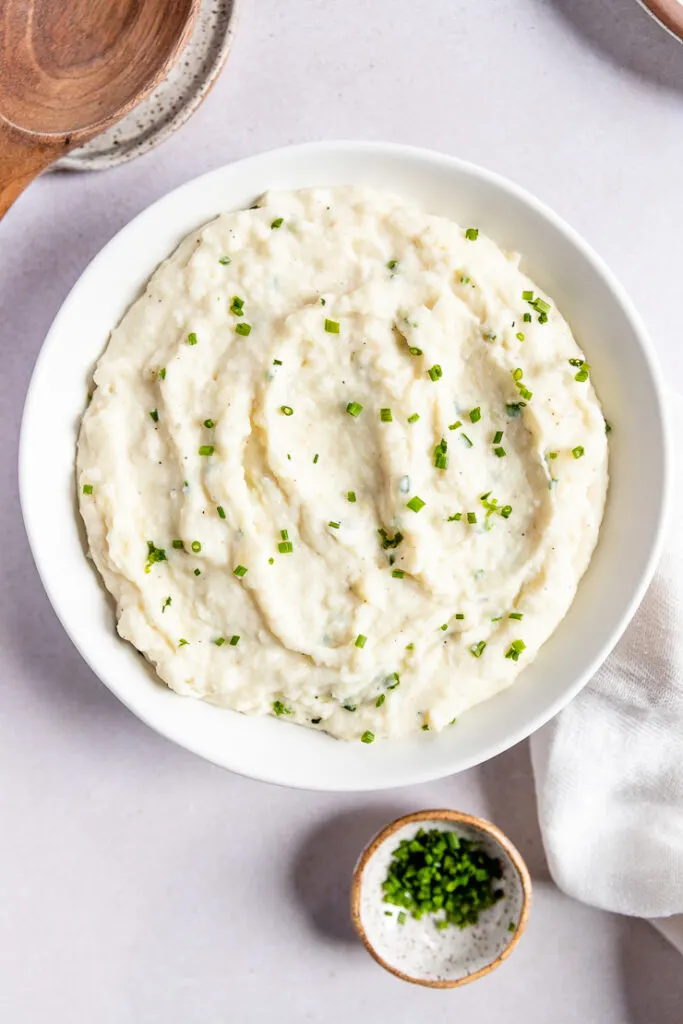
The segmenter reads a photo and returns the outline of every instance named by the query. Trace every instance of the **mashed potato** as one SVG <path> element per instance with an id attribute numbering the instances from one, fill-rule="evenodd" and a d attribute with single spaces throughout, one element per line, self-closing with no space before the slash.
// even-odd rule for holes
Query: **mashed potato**
<path id="1" fill-rule="evenodd" d="M 227 213 L 187 238 L 159 270 L 117 327 L 96 369 L 94 394 L 82 422 L 77 461 L 80 503 L 93 560 L 116 601 L 119 633 L 145 655 L 173 690 L 250 714 L 272 713 L 345 739 L 370 739 L 445 727 L 462 712 L 510 685 L 564 618 L 596 543 L 605 501 L 608 453 L 604 419 L 584 359 L 567 324 L 548 298 L 492 240 L 391 195 L 353 187 L 268 194 L 251 210 Z"/>

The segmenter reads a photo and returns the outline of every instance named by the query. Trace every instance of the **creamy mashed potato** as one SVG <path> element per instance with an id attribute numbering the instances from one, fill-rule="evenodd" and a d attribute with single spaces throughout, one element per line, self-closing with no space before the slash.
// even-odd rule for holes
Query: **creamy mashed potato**
<path id="1" fill-rule="evenodd" d="M 178 692 L 251 714 L 271 714 L 355 741 L 443 728 L 464 711 L 510 685 L 565 616 L 596 543 L 605 500 L 608 456 L 605 423 L 584 359 L 565 321 L 548 298 L 491 239 L 388 194 L 351 187 L 267 194 L 254 209 L 227 213 L 188 237 L 155 275 L 113 333 L 95 372 L 93 397 L 82 422 L 77 461 L 80 503 L 93 559 L 117 605 L 118 631 L 152 662 L 162 680 Z"/>

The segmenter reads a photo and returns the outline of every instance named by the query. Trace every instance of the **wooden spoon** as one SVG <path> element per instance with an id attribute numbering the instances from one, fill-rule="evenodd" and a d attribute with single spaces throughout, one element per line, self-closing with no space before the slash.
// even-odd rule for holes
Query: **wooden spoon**
<path id="1" fill-rule="evenodd" d="M 119 120 L 164 79 L 190 35 L 201 0 L 1 0 L 0 5 L 0 218 L 22 191 L 41 171 L 71 148 L 81 145 Z"/>

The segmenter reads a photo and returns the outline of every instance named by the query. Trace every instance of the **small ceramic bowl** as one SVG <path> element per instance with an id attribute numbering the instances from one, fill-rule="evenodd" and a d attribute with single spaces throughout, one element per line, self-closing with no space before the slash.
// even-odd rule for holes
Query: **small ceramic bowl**
<path id="1" fill-rule="evenodd" d="M 353 924 L 368 951 L 381 966 L 405 981 L 435 988 L 453 988 L 483 977 L 503 962 L 515 947 L 526 925 L 531 897 L 531 879 L 520 853 L 498 828 L 484 820 L 453 810 L 423 810 L 398 818 L 382 830 L 364 850 L 354 871 L 351 896 L 351 909 Z M 501 887 L 505 895 L 492 907 L 482 913 L 476 925 L 461 929 L 452 926 L 442 931 L 437 930 L 430 914 L 417 921 L 408 914 L 402 925 L 398 918 L 400 908 L 384 902 L 382 886 L 393 853 L 401 840 L 412 838 L 420 828 L 455 832 L 458 836 L 474 842 L 488 855 L 499 860 L 502 870 Z"/>

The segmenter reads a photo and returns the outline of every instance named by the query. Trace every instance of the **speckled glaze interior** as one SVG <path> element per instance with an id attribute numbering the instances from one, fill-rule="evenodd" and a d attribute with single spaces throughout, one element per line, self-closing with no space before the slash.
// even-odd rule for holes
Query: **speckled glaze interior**
<path id="1" fill-rule="evenodd" d="M 145 154 L 169 137 L 189 119 L 208 93 L 227 60 L 236 22 L 238 0 L 203 0 L 191 38 L 170 73 L 157 89 L 118 123 L 80 148 L 72 151 L 52 166 L 58 169 L 81 170 L 101 170 L 111 168 Z"/>
<path id="2" fill-rule="evenodd" d="M 381 965 L 404 980 L 432 987 L 449 988 L 466 983 L 484 975 L 497 966 L 509 955 L 524 929 L 528 915 L 531 885 L 527 869 L 518 852 L 495 826 L 459 812 L 442 810 L 419 812 L 393 822 L 371 842 L 362 855 L 355 872 L 352 893 L 352 915 L 355 927 L 369 951 Z M 411 839 L 420 828 L 448 830 L 477 843 L 488 855 L 500 861 L 503 873 L 501 884 L 504 897 L 481 916 L 477 925 L 461 930 L 453 926 L 438 932 L 430 915 L 418 921 L 408 915 L 403 925 L 398 922 L 399 909 L 383 902 L 382 886 L 393 852 L 404 838 Z"/>

